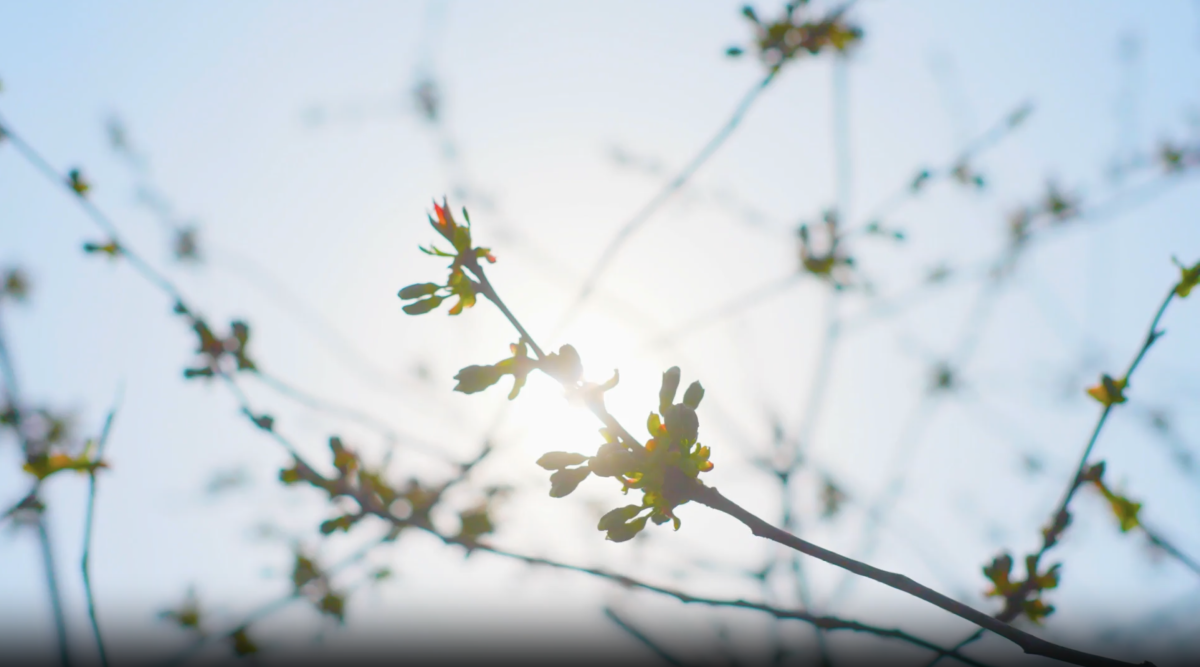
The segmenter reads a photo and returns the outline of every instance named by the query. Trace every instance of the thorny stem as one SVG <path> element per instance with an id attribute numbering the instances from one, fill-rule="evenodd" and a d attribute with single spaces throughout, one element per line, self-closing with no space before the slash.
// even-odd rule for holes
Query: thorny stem
<path id="1" fill-rule="evenodd" d="M 672 496 L 690 499 L 731 516 L 750 528 L 753 534 L 776 542 L 855 574 L 878 582 L 914 596 L 1007 639 L 1027 653 L 1087 667 L 1117 667 L 1135 664 L 1088 653 L 1053 643 L 1021 630 L 925 586 L 904 575 L 883 570 L 820 547 L 773 526 L 697 480 L 678 475 L 674 479 Z M 467 266 L 480 281 L 480 288 L 488 298 L 499 306 L 502 302 L 475 261 L 474 266 L 468 254 Z M 505 306 L 502 311 L 521 335 L 537 350 L 536 344 L 516 318 Z M 620 425 L 599 404 L 591 407 L 606 424 Z M 1153 329 L 1146 345 L 1151 344 L 1155 337 Z M 628 434 L 623 427 L 617 433 Z M 444 541 L 462 543 L 461 539 Z M 570 568 L 588 572 L 584 568 Z M 1142 358 L 1140 353 L 1134 365 Z"/>

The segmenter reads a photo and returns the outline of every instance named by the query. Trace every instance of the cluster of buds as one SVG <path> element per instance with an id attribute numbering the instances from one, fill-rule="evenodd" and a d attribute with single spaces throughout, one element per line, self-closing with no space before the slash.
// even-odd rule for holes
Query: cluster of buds
<path id="1" fill-rule="evenodd" d="M 744 6 L 741 13 L 753 24 L 756 35 L 754 40 L 759 59 L 769 68 L 778 69 L 788 62 L 804 54 L 815 55 L 828 50 L 844 53 L 861 40 L 863 32 L 860 28 L 850 24 L 844 19 L 842 10 L 821 18 L 809 20 L 800 16 L 798 10 L 805 2 L 786 4 L 783 17 L 773 22 L 766 22 L 760 19 L 752 7 Z M 745 51 L 739 47 L 730 47 L 726 53 L 731 57 L 741 56 Z"/>
<path id="2" fill-rule="evenodd" d="M 1013 581 L 1012 576 L 1013 558 L 1005 552 L 993 560 L 992 564 L 983 568 L 984 575 L 992 582 L 993 587 L 985 594 L 990 597 L 999 597 L 1005 599 L 1005 608 L 999 616 L 1009 622 L 1022 615 L 1038 625 L 1043 619 L 1053 613 L 1054 607 L 1046 603 L 1042 598 L 1042 592 L 1058 587 L 1059 581 L 1059 563 L 1054 565 L 1044 572 L 1039 573 L 1039 555 L 1031 554 L 1025 558 L 1027 575 L 1025 580 Z"/>
<path id="3" fill-rule="evenodd" d="M 453 217 L 444 198 L 442 205 L 434 202 L 435 217 L 429 216 L 430 225 L 451 244 L 455 252 L 446 252 L 431 244 L 429 248 L 421 247 L 422 251 L 430 255 L 451 258 L 450 271 L 446 284 L 441 285 L 434 283 L 420 283 L 407 286 L 399 291 L 398 296 L 404 300 L 416 300 L 402 307 L 405 312 L 412 315 L 428 313 L 436 308 L 448 297 L 457 296 L 458 300 L 448 313 L 455 316 L 475 304 L 478 285 L 466 274 L 465 269 L 476 265 L 480 258 L 494 264 L 496 259 L 489 249 L 472 247 L 469 215 L 466 209 L 462 210 L 465 224 L 459 224 Z"/>
<path id="4" fill-rule="evenodd" d="M 211 377 L 226 371 L 222 367 L 222 359 L 231 358 L 237 371 L 257 371 L 257 365 L 249 358 L 247 350 L 250 328 L 245 322 L 236 320 L 231 322 L 229 335 L 219 339 L 203 319 L 192 316 L 193 329 L 198 337 L 197 353 L 204 359 L 199 366 L 185 369 L 184 378 Z"/>
<path id="5" fill-rule="evenodd" d="M 822 280 L 828 281 L 836 289 L 843 289 L 852 284 L 854 259 L 844 253 L 839 225 L 839 217 L 835 211 L 829 210 L 825 214 L 823 219 L 826 239 L 826 248 L 822 251 L 818 251 L 807 224 L 802 224 L 797 231 L 800 244 L 799 254 L 803 270 Z M 872 233 L 879 233 L 878 224 Z"/>
<path id="6" fill-rule="evenodd" d="M 1085 469 L 1079 479 L 1079 484 L 1091 484 L 1107 501 L 1113 514 L 1117 519 L 1122 533 L 1128 532 L 1141 525 L 1139 515 L 1142 505 L 1112 490 L 1104 480 L 1105 463 L 1102 461 Z"/>
<path id="7" fill-rule="evenodd" d="M 436 499 L 436 494 L 412 480 L 408 488 L 401 491 L 393 488 L 384 481 L 380 473 L 367 470 L 357 454 L 345 446 L 338 436 L 329 439 L 335 476 L 325 477 L 297 458 L 293 466 L 280 472 L 280 480 L 287 485 L 304 483 L 327 492 L 331 501 L 343 497 L 352 498 L 359 506 L 359 511 L 345 514 L 323 522 L 319 531 L 327 535 L 337 531 L 348 531 L 369 513 L 392 513 L 393 505 L 402 504 L 404 508 L 396 507 L 396 512 L 412 523 L 428 525 L 428 513 Z"/>
<path id="8" fill-rule="evenodd" d="M 1008 222 L 1010 242 L 1014 248 L 1023 245 L 1034 231 L 1038 221 L 1045 221 L 1049 224 L 1060 224 L 1078 215 L 1079 211 L 1079 203 L 1077 197 L 1062 190 L 1053 182 L 1049 182 L 1042 200 L 1036 205 L 1023 207 L 1010 214 Z"/>
<path id="9" fill-rule="evenodd" d="M 28 296 L 30 288 L 29 280 L 24 271 L 19 268 L 11 268 L 4 272 L 3 282 L 0 286 L 0 300 L 7 298 L 11 299 L 16 302 L 21 302 L 26 300 Z"/>
<path id="10" fill-rule="evenodd" d="M 344 623 L 345 609 L 345 596 L 334 591 L 328 574 L 321 569 L 316 560 L 297 550 L 294 557 L 293 572 L 291 577 L 295 595 L 309 599 L 321 613 L 331 616 L 340 623 Z"/>
<path id="11" fill-rule="evenodd" d="M 691 383 L 680 404 L 674 402 L 680 381 L 680 368 L 673 367 L 663 374 L 659 410 L 650 414 L 646 424 L 651 437 L 643 446 L 608 428 L 600 429 L 605 441 L 595 456 L 564 452 L 551 452 L 540 458 L 537 464 L 552 472 L 550 496 L 557 497 L 567 496 L 589 475 L 615 478 L 620 482 L 625 493 L 637 488 L 643 492 L 642 503 L 613 509 L 600 519 L 598 529 L 607 533 L 607 539 L 617 542 L 627 541 L 644 529 L 648 520 L 660 525 L 671 521 L 677 530 L 681 524 L 673 509 L 690 500 L 686 485 L 696 482 L 699 473 L 713 470 L 709 448 L 698 443 L 698 419 L 696 411 L 705 392 L 699 382 Z"/>

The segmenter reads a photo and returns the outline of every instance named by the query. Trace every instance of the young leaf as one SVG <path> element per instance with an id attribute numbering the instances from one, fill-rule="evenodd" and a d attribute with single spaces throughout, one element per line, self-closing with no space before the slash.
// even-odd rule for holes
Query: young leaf
<path id="1" fill-rule="evenodd" d="M 598 523 L 598 530 L 603 531 L 607 531 L 627 522 L 639 513 L 643 508 L 637 505 L 628 505 L 626 506 L 614 509 L 602 516 Z"/>
<path id="2" fill-rule="evenodd" d="M 432 296 L 404 306 L 401 309 L 408 314 L 413 315 L 418 315 L 427 313 L 439 306 L 443 299 L 437 296 Z"/>
<path id="3" fill-rule="evenodd" d="M 232 632 L 229 636 L 234 651 L 237 656 L 242 657 L 256 653 L 258 649 L 257 645 L 251 640 L 248 634 L 248 628 L 244 626 Z"/>
<path id="4" fill-rule="evenodd" d="M 627 541 L 633 538 L 644 528 L 649 516 L 636 519 L 627 523 L 622 523 L 609 528 L 605 539 L 619 543 Z"/>
<path id="5" fill-rule="evenodd" d="M 421 283 L 407 286 L 401 289 L 398 293 L 398 297 L 406 300 L 415 299 L 432 294 L 438 290 L 441 286 L 433 283 Z"/>
<path id="6" fill-rule="evenodd" d="M 549 452 L 538 459 L 537 464 L 547 470 L 560 470 L 569 466 L 579 465 L 589 458 L 584 455 L 575 453 L 561 452 Z"/>
<path id="7" fill-rule="evenodd" d="M 561 382 L 569 384 L 577 383 L 581 379 L 583 371 L 581 360 L 578 353 L 573 346 L 568 344 L 560 347 L 558 353 L 550 353 L 541 366 L 544 371 Z"/>
<path id="8" fill-rule="evenodd" d="M 68 185 L 76 194 L 82 197 L 90 190 L 90 185 L 83 176 L 79 169 L 72 169 L 68 175 Z"/>
<path id="9" fill-rule="evenodd" d="M 1200 262 L 1197 262 L 1193 267 L 1188 267 L 1182 264 L 1176 259 L 1172 258 L 1175 263 L 1181 271 L 1181 278 L 1175 289 L 1175 294 L 1181 298 L 1186 298 L 1197 285 L 1200 285 Z"/>
<path id="10" fill-rule="evenodd" d="M 1114 379 L 1106 374 L 1102 374 L 1100 383 L 1087 389 L 1087 394 L 1107 407 L 1112 405 L 1126 402 L 1127 398 L 1124 394 L 1124 390 L 1128 384 L 1126 378 Z"/>
<path id="11" fill-rule="evenodd" d="M 683 402 L 694 410 L 698 407 L 704 395 L 704 390 L 700 383 L 696 381 L 689 386 L 684 395 Z"/>
<path id="12" fill-rule="evenodd" d="M 453 389 L 466 394 L 477 393 L 495 384 L 505 373 L 494 366 L 482 365 L 472 365 L 462 369 L 453 378 L 459 382 Z"/>
<path id="13" fill-rule="evenodd" d="M 572 469 L 568 468 L 559 470 L 551 475 L 550 479 L 552 487 L 550 491 L 550 496 L 556 498 L 561 498 L 572 493 L 585 478 L 591 473 L 588 467 L 581 467 Z"/>
<path id="14" fill-rule="evenodd" d="M 345 598 L 341 595 L 332 592 L 328 592 L 322 597 L 318 603 L 318 609 L 323 613 L 336 618 L 339 623 L 344 623 L 345 605 Z"/>
<path id="15" fill-rule="evenodd" d="M 493 532 L 494 526 L 490 518 L 486 505 L 460 513 L 460 529 L 457 538 L 475 542 L 480 536 Z"/>

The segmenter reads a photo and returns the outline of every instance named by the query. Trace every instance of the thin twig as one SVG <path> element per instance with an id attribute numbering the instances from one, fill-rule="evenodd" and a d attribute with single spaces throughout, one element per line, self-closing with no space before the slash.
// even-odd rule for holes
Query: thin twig
<path id="1" fill-rule="evenodd" d="M 410 434 L 400 432 L 381 419 L 362 411 L 333 402 L 316 396 L 283 380 L 271 373 L 259 370 L 251 374 L 265 385 L 278 393 L 314 410 L 354 422 L 382 436 L 389 448 L 401 442 L 417 447 L 429 455 L 445 459 L 444 453 L 435 445 Z"/>
<path id="2" fill-rule="evenodd" d="M 47 530 L 43 513 L 39 512 L 36 523 L 43 561 L 54 620 L 57 639 L 60 664 L 64 667 L 68 667 L 70 663 L 67 644 L 67 632 L 61 593 L 59 588 L 54 556 L 51 541 Z"/>
<path id="3" fill-rule="evenodd" d="M 83 548 L 81 560 L 81 568 L 90 622 L 97 646 L 101 667 L 108 667 L 108 659 L 99 624 L 95 603 L 94 593 L 91 581 L 90 558 L 97 486 L 97 468 L 89 468 L 89 487 L 86 513 Z M 119 389 L 117 397 L 107 416 L 98 441 L 95 459 L 100 462 L 106 447 L 115 417 L 121 403 L 123 391 Z"/>
<path id="4" fill-rule="evenodd" d="M 772 68 L 743 98 L 731 116 L 684 168 L 632 217 L 622 225 L 605 247 L 586 277 L 576 297 L 566 310 L 555 329 L 559 333 L 573 320 L 582 306 L 591 296 L 602 275 L 624 244 L 675 193 L 682 188 L 697 170 L 713 155 L 738 127 L 754 103 L 776 77 L 780 68 Z"/>
<path id="5" fill-rule="evenodd" d="M 868 578 L 921 599 L 1009 640 L 1027 653 L 1087 667 L 1115 667 L 1135 664 L 1091 654 L 1047 641 L 1023 631 L 922 585 L 906 576 L 880 569 L 823 548 L 794 536 L 769 524 L 726 498 L 715 489 L 694 481 L 691 499 L 729 515 L 743 523 L 756 535 L 779 543 L 857 575 Z"/>
<path id="6" fill-rule="evenodd" d="M 681 667 L 685 664 L 673 656 L 650 638 L 644 633 L 620 617 L 609 605 L 604 608 L 605 616 L 621 629 L 648 648 L 660 658 L 664 661 L 672 665 Z"/>

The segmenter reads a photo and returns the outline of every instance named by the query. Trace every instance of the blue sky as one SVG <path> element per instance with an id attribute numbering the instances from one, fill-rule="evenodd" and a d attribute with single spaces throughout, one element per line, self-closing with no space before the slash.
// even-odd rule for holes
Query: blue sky
<path id="1" fill-rule="evenodd" d="M 431 200 L 466 182 L 477 236 L 501 258 L 491 273 L 511 306 L 546 347 L 573 342 L 596 380 L 622 370 L 613 411 L 639 425 L 663 368 L 677 364 L 708 387 L 706 428 L 717 466 L 711 482 L 774 521 L 781 499 L 752 460 L 770 448 L 772 415 L 797 435 L 830 292 L 812 279 L 661 349 L 647 343 L 717 305 L 795 272 L 795 226 L 836 204 L 834 67 L 826 58 L 796 63 L 763 94 L 728 144 L 624 247 L 588 309 L 555 340 L 549 335 L 606 241 L 707 140 L 764 72 L 754 59 L 723 56 L 750 35 L 737 3 L 125 3 L 11 6 L 0 29 L 0 114 L 58 168 L 82 167 L 94 184 L 92 197 L 140 251 L 172 276 L 213 322 L 249 318 L 258 361 L 292 383 L 371 412 L 462 460 L 490 433 L 500 450 L 477 482 L 514 484 L 498 544 L 667 580 L 675 567 L 690 573 L 681 583 L 718 596 L 761 596 L 753 581 L 696 570 L 692 558 L 751 568 L 773 552 L 731 523 L 688 506 L 679 534 L 661 530 L 635 548 L 604 543 L 589 514 L 617 496 L 597 482 L 566 501 L 546 499 L 539 453 L 595 440 L 595 425 L 542 381 L 503 413 L 504 394 L 451 395 L 456 369 L 502 357 L 512 336 L 498 314 L 482 307 L 459 318 L 402 315 L 396 288 L 438 276 L 443 267 L 415 250 L 432 237 L 424 221 Z M 1031 549 L 1097 414 L 1081 388 L 1128 362 L 1176 271 L 1169 259 L 1200 260 L 1200 190 L 1184 175 L 1147 201 L 1054 234 L 1031 249 L 990 312 L 976 352 L 961 370 L 968 390 L 920 413 L 931 361 L 954 355 L 982 283 L 955 283 L 912 310 L 845 337 L 807 452 L 867 504 L 901 465 L 912 469 L 892 530 L 883 532 L 873 560 L 984 606 L 979 568 L 1001 549 Z M 844 218 L 856 223 L 924 166 L 938 166 L 1023 103 L 1034 105 L 1028 121 L 973 163 L 989 180 L 982 193 L 939 184 L 883 221 L 908 232 L 902 246 L 862 238 L 852 248 L 883 296 L 902 293 L 938 262 L 970 267 L 1003 250 L 1005 215 L 1055 182 L 1093 203 L 1139 185 L 1108 176 L 1114 159 L 1196 136 L 1200 16 L 1194 3 L 861 1 L 852 12 L 867 38 L 843 68 L 850 172 Z M 101 237 L 72 202 L 0 144 L 0 264 L 26 266 L 35 283 L 31 304 L 5 312 L 3 324 L 28 398 L 75 411 L 81 433 L 95 433 L 120 386 L 125 393 L 100 493 L 94 560 L 100 612 L 135 628 L 158 627 L 154 615 L 193 585 L 229 617 L 286 591 L 287 543 L 254 537 L 264 521 L 315 546 L 315 525 L 328 514 L 320 499 L 274 482 L 285 454 L 245 425 L 222 387 L 180 379 L 195 343 L 162 297 L 125 266 L 81 254 L 81 244 Z M 396 580 L 351 600 L 351 627 L 325 641 L 351 641 L 356 619 L 422 619 L 433 628 L 462 616 L 498 633 L 518 618 L 558 618 L 643 650 L 599 615 L 602 603 L 624 604 L 655 629 L 648 608 L 690 620 L 708 613 L 617 592 L 601 582 L 518 567 L 412 538 L 376 558 L 397 570 Z M 1181 473 L 1138 415 L 1169 408 L 1183 443 L 1200 443 L 1196 340 L 1200 315 L 1193 300 L 1176 303 L 1135 384 L 1139 403 L 1113 419 L 1098 447 L 1115 480 L 1146 504 L 1145 518 L 1200 555 L 1196 478 Z M 1082 499 L 1048 636 L 1091 643 L 1103 623 L 1134 624 L 1165 608 L 1184 620 L 1196 610 L 1170 606 L 1200 586 L 1185 568 L 1151 560 L 1136 538 L 1120 535 L 1097 498 Z M 26 530 L 0 536 L 3 637 L 33 632 L 49 652 L 53 639 L 36 542 Z M 90 650 L 77 571 L 85 483 L 64 477 L 46 491 L 73 634 L 81 654 Z M 891 623 L 899 613 L 951 642 L 965 631 L 917 603 L 862 582 L 830 611 Z M 376 453 L 379 439 L 347 422 L 306 412 L 259 386 L 250 394 L 316 456 L 333 431 Z M 197 223 L 207 262 L 191 269 L 171 262 L 164 230 L 134 195 L 145 179 L 168 196 L 179 220 Z M 834 549 L 858 550 L 865 513 L 851 508 L 834 524 L 817 522 L 811 469 L 795 499 L 807 536 Z M 421 75 L 435 77 L 445 99 L 441 131 L 414 114 L 410 90 Z M 104 124 L 118 116 L 149 169 L 141 176 L 109 147 Z M 16 500 L 27 484 L 13 446 L 0 449 L 0 501 Z M 215 473 L 245 470 L 247 487 L 211 498 L 203 490 Z M 396 464 L 431 477 L 448 473 L 432 457 L 402 450 Z M 811 570 L 818 601 L 831 598 L 841 575 L 818 564 Z M 922 422 L 906 464 L 893 460 L 909 418 Z M 734 616 L 747 647 L 766 630 L 762 619 Z M 367 528 L 322 548 L 334 559 L 369 537 Z M 762 212 L 757 224 L 730 213 L 730 199 Z M 871 302 L 851 293 L 838 306 L 847 317 Z M 1044 473 L 1025 476 L 1021 458 L 1035 452 Z M 660 170 L 618 165 L 615 148 Z M 300 608 L 287 623 L 322 625 Z M 163 630 L 162 651 L 184 640 Z"/>

